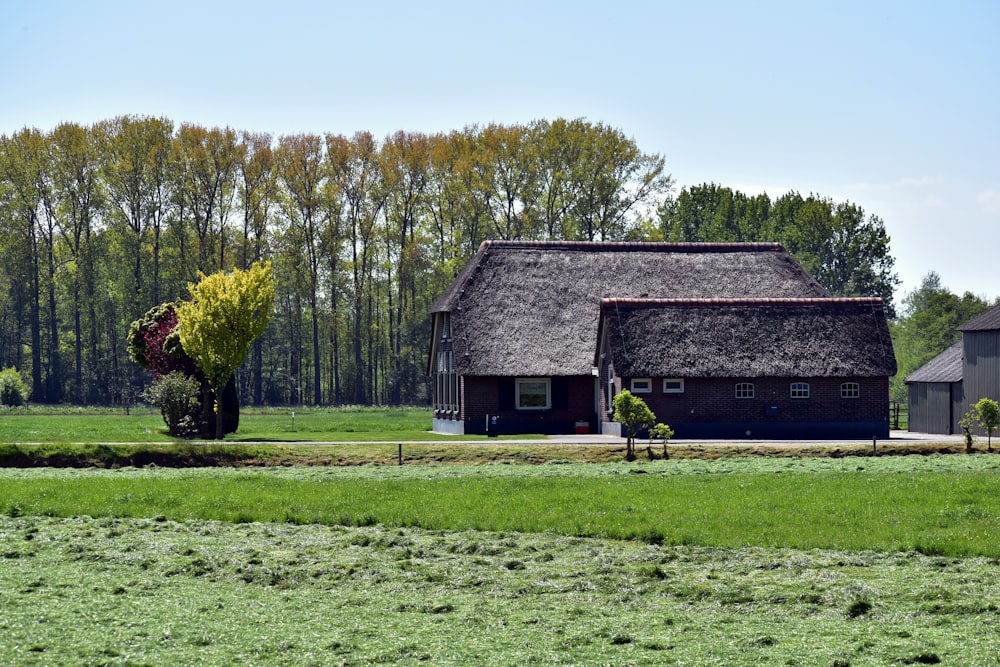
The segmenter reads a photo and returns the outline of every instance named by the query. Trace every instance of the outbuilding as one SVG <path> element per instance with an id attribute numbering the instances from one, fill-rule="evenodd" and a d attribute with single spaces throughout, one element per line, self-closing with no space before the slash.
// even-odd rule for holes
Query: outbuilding
<path id="1" fill-rule="evenodd" d="M 961 340 L 937 356 L 906 378 L 908 394 L 909 431 L 939 434 L 961 433 L 960 420 L 982 397 L 1000 401 L 1000 304 L 960 326 Z M 982 433 L 977 427 L 973 432 Z"/>

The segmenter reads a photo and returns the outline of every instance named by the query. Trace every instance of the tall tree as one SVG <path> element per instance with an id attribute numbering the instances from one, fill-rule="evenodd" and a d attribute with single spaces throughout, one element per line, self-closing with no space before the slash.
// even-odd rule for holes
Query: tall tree
<path id="1" fill-rule="evenodd" d="M 771 202 L 766 194 L 750 197 L 732 189 L 711 183 L 683 189 L 676 198 L 667 198 L 660 211 L 666 239 L 676 242 L 688 242 L 697 241 L 710 242 L 757 241 L 776 237 L 770 216 Z"/>
<path id="2" fill-rule="evenodd" d="M 44 173 L 46 156 L 45 138 L 39 130 L 27 128 L 9 137 L 4 136 L 1 144 L 0 167 L 3 177 L 0 181 L 4 186 L 5 232 L 17 249 L 12 255 L 17 259 L 12 266 L 18 268 L 13 289 L 26 294 L 28 299 L 31 358 L 31 400 L 44 402 L 42 324 L 40 253 L 38 234 L 41 200 L 38 184 Z"/>
<path id="3" fill-rule="evenodd" d="M 664 172 L 664 160 L 660 155 L 642 153 L 636 144 L 620 131 L 600 124 L 588 127 L 582 138 L 582 150 L 572 176 L 575 202 L 572 212 L 575 223 L 574 238 L 590 241 L 605 241 L 625 238 L 628 216 L 635 212 L 636 208 L 646 204 L 658 203 L 658 197 L 668 192 L 672 185 L 672 178 Z"/>
<path id="4" fill-rule="evenodd" d="M 108 205 L 108 219 L 121 238 L 126 263 L 131 266 L 132 285 L 129 296 L 122 295 L 122 303 L 127 310 L 123 328 L 145 311 L 143 304 L 160 303 L 160 240 L 163 224 L 170 205 L 169 172 L 173 139 L 171 122 L 167 119 L 122 116 L 101 124 L 101 135 L 104 139 L 102 177 L 106 188 Z M 148 247 L 152 258 L 151 287 L 146 287 L 143 260 Z"/>
<path id="5" fill-rule="evenodd" d="M 271 212 L 279 199 L 280 191 L 271 134 L 242 132 L 238 153 L 238 173 L 239 202 L 242 214 L 242 231 L 239 241 L 239 255 L 238 268 L 245 270 L 254 262 L 265 259 L 265 253 L 271 252 Z M 257 405 L 263 404 L 263 338 L 257 338 L 251 349 L 251 381 L 250 390 L 252 404 Z"/>
<path id="6" fill-rule="evenodd" d="M 677 197 L 668 198 L 658 210 L 665 238 L 672 241 L 731 242 L 779 242 L 827 289 L 836 296 L 877 296 L 883 299 L 888 314 L 894 318 L 893 292 L 899 280 L 893 270 L 894 260 L 890 252 L 890 241 L 882 220 L 866 213 L 857 205 L 814 196 L 803 197 L 797 192 L 788 193 L 771 202 L 766 193 L 752 197 L 715 184 L 705 184 L 683 189 Z"/>
<path id="7" fill-rule="evenodd" d="M 72 123 L 62 123 L 52 132 L 51 143 L 53 181 L 59 214 L 58 218 L 62 244 L 68 251 L 74 346 L 74 400 L 78 402 L 92 402 L 96 399 L 97 339 L 95 224 L 99 216 L 102 203 L 99 150 L 94 130 Z"/>
<path id="8" fill-rule="evenodd" d="M 194 124 L 182 124 L 175 143 L 180 178 L 185 199 L 198 240 L 198 269 L 206 272 L 220 269 L 226 266 L 227 226 L 235 195 L 239 158 L 239 150 L 236 132 L 229 128 L 216 128 L 208 129 Z"/>
<path id="9" fill-rule="evenodd" d="M 536 148 L 530 133 L 522 126 L 507 126 L 493 123 L 484 128 L 478 136 L 477 146 L 476 165 L 484 201 L 492 219 L 497 238 L 508 240 L 531 239 L 537 236 L 535 225 L 538 218 L 536 210 L 538 165 Z"/>
<path id="10" fill-rule="evenodd" d="M 426 197 L 427 209 L 435 229 L 436 243 L 435 261 L 438 267 L 438 286 L 442 289 L 451 281 L 468 259 L 475 253 L 485 236 L 484 228 L 487 215 L 486 201 L 475 194 L 479 189 L 475 163 L 475 128 L 467 128 L 462 131 L 454 131 L 446 135 L 431 136 L 429 168 L 429 180 Z"/>
<path id="11" fill-rule="evenodd" d="M 373 363 L 365 365 L 365 343 L 370 340 L 372 322 L 365 315 L 371 311 L 374 232 L 385 203 L 386 195 L 377 142 L 369 132 L 358 132 L 350 140 L 340 135 L 327 135 L 326 142 L 331 177 L 343 200 L 344 227 L 351 255 L 353 313 L 353 351 L 354 401 L 359 404 L 368 403 L 372 382 L 376 372 Z"/>
<path id="12" fill-rule="evenodd" d="M 417 274 L 425 267 L 420 241 L 422 231 L 418 231 L 429 175 L 430 144 L 426 135 L 399 132 L 387 138 L 382 148 L 387 196 L 385 214 L 386 225 L 385 242 L 386 270 L 390 277 L 390 285 L 388 290 L 389 336 L 392 364 L 389 392 L 390 403 L 398 405 L 403 401 L 404 393 L 410 397 L 417 382 L 416 375 L 421 364 L 417 358 L 423 351 L 415 337 L 419 327 L 417 320 L 424 319 L 423 312 L 418 313 Z"/>
<path id="13" fill-rule="evenodd" d="M 583 140 L 591 126 L 582 119 L 571 120 L 558 119 L 551 122 L 543 120 L 534 122 L 529 129 L 532 143 L 538 152 L 537 173 L 538 202 L 537 203 L 541 229 L 544 238 L 556 240 L 573 236 L 565 226 L 565 220 L 574 203 L 573 182 L 573 172 L 579 163 L 583 149 Z"/>
<path id="14" fill-rule="evenodd" d="M 317 135 L 296 135 L 282 137 L 279 141 L 277 156 L 279 171 L 287 193 L 284 209 L 286 217 L 290 223 L 290 238 L 305 255 L 304 272 L 312 326 L 313 402 L 317 405 L 322 404 L 322 358 L 320 352 L 319 300 L 320 292 L 322 241 L 329 221 L 326 217 L 327 209 L 323 200 L 326 175 L 324 167 L 323 139 Z"/>

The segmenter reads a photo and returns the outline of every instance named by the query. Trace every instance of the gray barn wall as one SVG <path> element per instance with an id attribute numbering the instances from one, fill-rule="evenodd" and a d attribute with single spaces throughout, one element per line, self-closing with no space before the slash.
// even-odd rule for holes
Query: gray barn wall
<path id="1" fill-rule="evenodd" d="M 963 379 L 964 400 L 959 414 L 959 418 L 980 399 L 985 397 L 1000 401 L 1000 331 L 964 331 L 963 336 L 964 370 Z"/>
<path id="2" fill-rule="evenodd" d="M 942 383 L 915 382 L 908 385 L 909 397 L 909 431 L 915 432 L 937 434 L 949 434 L 955 432 L 953 424 L 957 421 L 952 414 L 953 407 L 952 400 L 951 383 Z"/>

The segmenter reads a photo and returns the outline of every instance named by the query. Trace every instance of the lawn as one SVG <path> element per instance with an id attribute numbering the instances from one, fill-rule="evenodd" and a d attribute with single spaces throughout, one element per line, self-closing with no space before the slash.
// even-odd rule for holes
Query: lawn
<path id="1" fill-rule="evenodd" d="M 306 408 L 242 409 L 240 417 L 240 426 L 237 432 L 226 437 L 225 442 L 292 442 L 315 441 L 327 442 L 412 441 L 445 442 L 455 440 L 485 440 L 486 436 L 445 436 L 431 432 L 431 412 L 424 408 L 390 408 L 340 407 L 336 408 Z M 88 408 L 54 408 L 47 406 L 35 406 L 27 410 L 9 409 L 0 411 L 0 443 L 142 443 L 175 442 L 179 441 L 167 435 L 165 426 L 159 412 L 142 407 L 125 412 Z"/>
<path id="2" fill-rule="evenodd" d="M 1000 456 L 949 456 L 861 458 L 675 460 L 636 463 L 460 466 L 428 465 L 237 469 L 10 469 L 0 471 L 0 664 L 485 664 L 886 665 L 924 664 L 996 665 L 1000 659 L 998 555 Z"/>

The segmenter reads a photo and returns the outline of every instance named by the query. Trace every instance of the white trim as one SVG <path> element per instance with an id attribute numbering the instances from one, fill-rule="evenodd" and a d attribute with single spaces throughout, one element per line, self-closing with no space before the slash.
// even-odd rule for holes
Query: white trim
<path id="1" fill-rule="evenodd" d="M 810 387 L 809 383 L 803 382 L 793 382 L 790 386 L 790 397 L 793 399 L 806 399 L 810 398 Z"/>
<path id="2" fill-rule="evenodd" d="M 860 398 L 860 384 L 856 382 L 846 382 L 841 384 L 841 399 L 856 399 Z"/>
<path id="3" fill-rule="evenodd" d="M 754 383 L 748 382 L 738 382 L 735 386 L 735 398 L 743 400 L 746 399 L 751 399 L 755 398 L 755 387 Z M 741 396 L 741 387 L 743 391 Z"/>
<path id="4" fill-rule="evenodd" d="M 552 403 L 551 378 L 516 378 L 515 383 L 515 408 L 518 410 L 550 410 Z M 522 406 L 521 401 L 521 390 L 522 384 L 537 384 L 544 383 L 545 389 L 545 405 L 537 406 Z"/>
<path id="5" fill-rule="evenodd" d="M 663 378 L 663 393 L 674 394 L 679 394 L 684 393 L 684 379 L 680 378 Z M 677 383 L 677 388 L 668 388 L 668 383 Z"/>
<path id="6" fill-rule="evenodd" d="M 652 378 L 631 378 L 631 392 L 634 394 L 643 394 L 652 393 Z M 644 386 L 636 385 L 639 383 Z"/>

